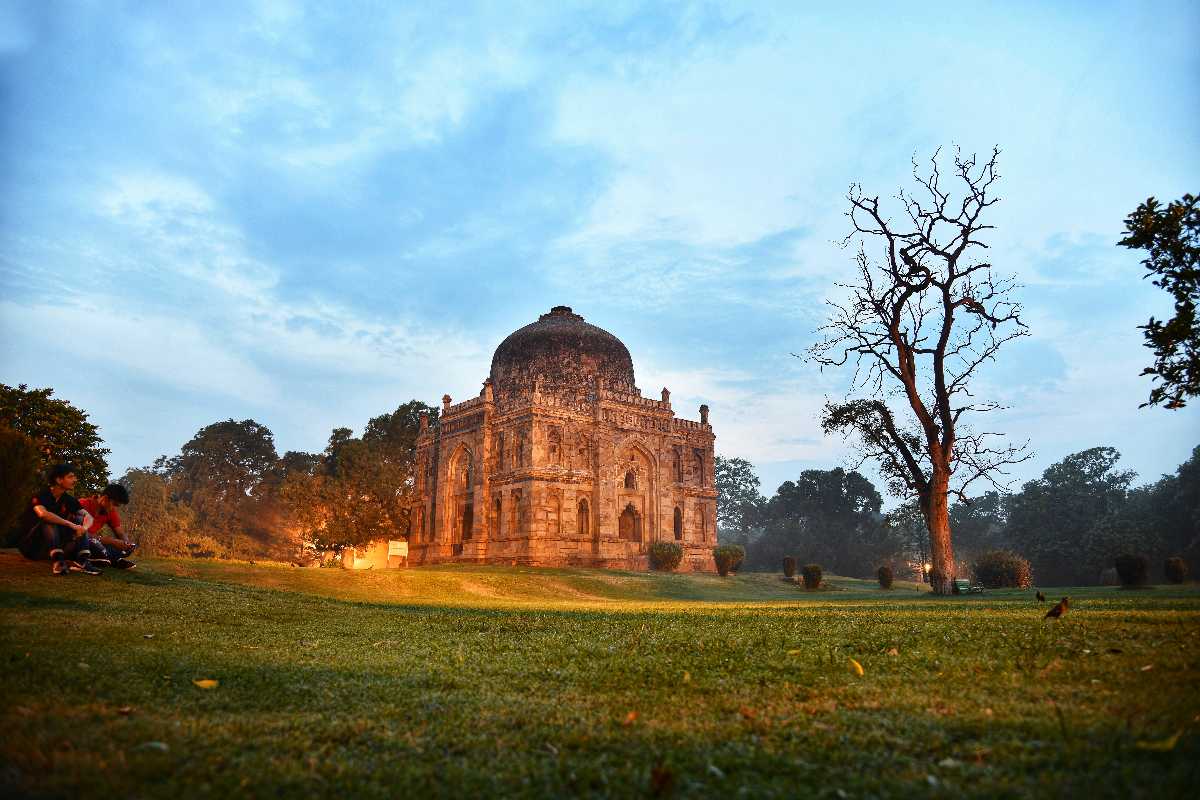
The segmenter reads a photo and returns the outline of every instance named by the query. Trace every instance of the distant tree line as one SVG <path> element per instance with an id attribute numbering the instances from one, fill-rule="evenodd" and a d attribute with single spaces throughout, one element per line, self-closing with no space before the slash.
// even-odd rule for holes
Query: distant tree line
<path id="1" fill-rule="evenodd" d="M 127 529 L 146 555 L 294 559 L 305 552 L 330 551 L 408 532 L 407 504 L 413 499 L 415 448 L 421 413 L 427 413 L 433 426 L 437 424 L 437 408 L 415 400 L 369 420 L 358 438 L 349 427 L 334 428 L 323 453 L 289 451 L 279 456 L 271 430 L 254 420 L 223 420 L 201 428 L 175 455 L 158 457 L 151 466 L 130 469 L 118 480 L 130 490 L 131 501 L 122 514 Z M 29 490 L 40 482 L 39 473 L 52 463 L 67 461 L 78 467 L 80 495 L 100 490 L 110 479 L 102 441 L 84 412 L 53 396 L 53 390 L 0 385 L 0 459 L 4 465 L 6 505 L 1 523 L 10 528 Z"/>
<path id="2" fill-rule="evenodd" d="M 1112 447 L 1096 447 L 1073 454 L 1047 468 L 1040 478 L 1026 482 L 1017 493 L 990 492 L 950 506 L 950 522 L 959 576 L 970 577 L 973 563 L 987 551 L 1011 550 L 1031 562 L 1034 582 L 1043 585 L 1099 584 L 1117 556 L 1126 553 L 1146 555 L 1154 566 L 1173 556 L 1182 556 L 1195 575 L 1200 564 L 1200 447 L 1172 474 L 1146 485 L 1134 486 L 1135 473 L 1118 469 L 1119 453 Z M 785 481 L 771 498 L 763 497 L 751 464 L 743 459 L 717 457 L 718 531 L 721 540 L 746 547 L 746 570 L 778 570 L 787 555 L 802 563 L 820 563 L 827 571 L 855 577 L 873 578 L 879 566 L 892 565 L 899 577 L 918 578 L 929 557 L 928 529 L 916 499 L 883 514 L 880 494 L 868 479 L 853 470 L 805 470 L 796 481 Z"/>

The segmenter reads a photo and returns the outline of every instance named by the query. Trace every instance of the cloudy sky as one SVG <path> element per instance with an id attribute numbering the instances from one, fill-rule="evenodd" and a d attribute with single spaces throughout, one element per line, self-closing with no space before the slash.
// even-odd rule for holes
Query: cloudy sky
<path id="1" fill-rule="evenodd" d="M 1137 374 L 1149 360 L 1136 324 L 1171 311 L 1165 294 L 1142 279 L 1138 254 L 1116 247 L 1124 216 L 1149 194 L 1168 199 L 1200 190 L 1200 11 L 1195 3 L 907 3 L 900 14 L 885 5 L 621 3 L 566 5 L 246 2 L 0 2 L 0 383 L 46 386 L 89 412 L 110 447 L 114 474 L 176 451 L 198 428 L 223 418 L 253 418 L 273 429 L 279 449 L 320 450 L 334 426 L 355 427 L 409 399 L 466 398 L 478 392 L 497 342 L 555 304 L 569 305 L 628 344 L 644 394 L 669 386 L 680 415 L 710 403 L 720 453 L 754 461 L 768 490 L 806 468 L 844 464 L 844 447 L 821 436 L 816 416 L 825 397 L 843 397 L 847 379 L 790 356 L 813 342 L 835 280 L 851 278 L 852 253 L 834 246 L 847 230 L 845 193 L 851 181 L 887 196 L 911 180 L 911 159 L 956 144 L 970 152 L 1002 148 L 992 258 L 1000 273 L 1017 275 L 1032 336 L 1008 348 L 977 386 L 1011 408 L 995 425 L 1038 453 L 1014 477 L 1025 480 L 1072 451 L 1112 444 L 1147 481 L 1175 468 L 1200 441 L 1200 403 L 1179 412 L 1139 408 L 1151 385 Z"/>

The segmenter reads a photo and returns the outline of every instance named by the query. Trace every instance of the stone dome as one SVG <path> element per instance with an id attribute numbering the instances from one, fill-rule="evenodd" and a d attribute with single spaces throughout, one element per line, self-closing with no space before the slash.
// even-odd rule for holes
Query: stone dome
<path id="1" fill-rule="evenodd" d="M 490 378 L 497 401 L 501 403 L 530 394 L 539 381 L 541 393 L 578 401 L 586 397 L 598 377 L 606 388 L 636 392 L 633 364 L 629 351 L 619 339 L 607 331 L 586 322 L 569 307 L 557 306 L 536 321 L 513 332 L 497 348 L 492 358 Z"/>

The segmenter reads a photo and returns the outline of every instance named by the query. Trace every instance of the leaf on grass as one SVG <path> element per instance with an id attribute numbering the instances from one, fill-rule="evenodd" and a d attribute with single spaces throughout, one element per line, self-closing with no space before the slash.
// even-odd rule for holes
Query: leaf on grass
<path id="1" fill-rule="evenodd" d="M 853 658 L 849 658 L 848 660 L 850 671 L 860 677 L 864 675 L 864 670 L 861 664 Z"/>
<path id="2" fill-rule="evenodd" d="M 144 634 L 143 637 L 145 639 L 153 639 L 155 635 L 156 634 L 150 633 L 146 634 Z"/>
<path id="3" fill-rule="evenodd" d="M 754 709 L 747 706 L 742 706 L 739 710 L 740 715 L 747 720 L 751 720 L 755 719 L 757 715 Z"/>
<path id="4" fill-rule="evenodd" d="M 624 719 L 622 723 L 625 726 L 629 726 L 633 724 L 638 718 L 638 712 L 630 710 L 627 714 Z"/>
<path id="5" fill-rule="evenodd" d="M 219 686 L 219 681 L 215 679 L 193 679 L 193 684 L 199 688 L 208 690 L 213 689 Z"/>
<path id="6" fill-rule="evenodd" d="M 122 706 L 117 709 L 117 714 L 124 716 L 128 716 L 132 714 L 135 709 L 131 706 Z"/>
<path id="7" fill-rule="evenodd" d="M 787 655 L 791 656 L 800 655 L 805 652 L 801 649 L 792 649 L 787 651 Z"/>
<path id="8" fill-rule="evenodd" d="M 691 679 L 690 672 L 684 671 L 682 678 L 684 683 L 690 683 Z"/>
<path id="9" fill-rule="evenodd" d="M 893 647 L 886 651 L 886 655 L 893 656 L 899 656 L 899 651 L 897 647 Z"/>
<path id="10" fill-rule="evenodd" d="M 165 742 L 157 741 L 148 741 L 140 744 L 135 747 L 134 750 L 145 751 L 154 751 L 164 753 L 169 752 L 169 747 Z"/>
<path id="11" fill-rule="evenodd" d="M 1149 671 L 1153 669 L 1153 665 L 1152 664 L 1143 665 L 1140 669 L 1141 672 L 1145 672 Z"/>
<path id="12" fill-rule="evenodd" d="M 1165 752 L 1173 750 L 1184 731 L 1181 730 L 1168 737 L 1157 740 L 1140 740 L 1135 743 L 1137 749 L 1152 751 Z"/>

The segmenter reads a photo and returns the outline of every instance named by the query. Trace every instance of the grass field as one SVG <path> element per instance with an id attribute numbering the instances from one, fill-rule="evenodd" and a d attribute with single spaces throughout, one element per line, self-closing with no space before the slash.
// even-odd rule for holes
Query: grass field
<path id="1" fill-rule="evenodd" d="M 39 797 L 749 796 L 862 797 L 1195 797 L 1200 761 L 1200 592 L 1195 585 L 1143 590 L 1071 589 L 1072 609 L 1061 623 L 1046 622 L 1030 591 L 937 599 L 908 584 L 886 593 L 868 582 L 832 579 L 833 590 L 809 594 L 770 575 L 717 577 L 484 567 L 446 567 L 360 572 L 210 562 L 146 561 L 135 572 L 61 578 L 6 551 L 0 554 L 0 728 L 4 742 L 0 794 Z"/>

